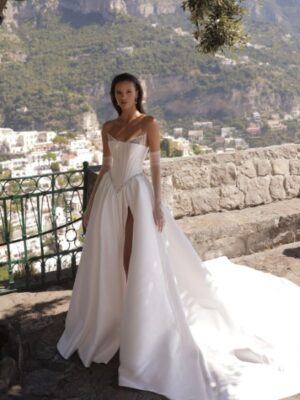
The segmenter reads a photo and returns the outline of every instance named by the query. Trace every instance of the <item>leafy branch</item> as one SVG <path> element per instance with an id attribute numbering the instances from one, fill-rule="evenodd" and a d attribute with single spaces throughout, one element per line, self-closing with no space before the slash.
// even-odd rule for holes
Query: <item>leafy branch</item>
<path id="1" fill-rule="evenodd" d="M 225 48 L 235 48 L 240 47 L 246 44 L 249 35 L 244 31 L 243 18 L 246 12 L 246 8 L 241 5 L 244 0 L 184 0 L 182 4 L 183 10 L 190 13 L 189 18 L 195 28 L 193 34 L 198 43 L 197 48 L 200 52 L 207 53 L 214 53 Z"/>

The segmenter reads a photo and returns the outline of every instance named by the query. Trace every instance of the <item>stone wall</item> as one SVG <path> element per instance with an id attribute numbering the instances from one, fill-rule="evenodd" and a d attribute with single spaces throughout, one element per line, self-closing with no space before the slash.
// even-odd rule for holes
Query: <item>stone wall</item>
<path id="1" fill-rule="evenodd" d="M 163 195 L 172 210 L 175 217 L 191 216 L 205 214 L 211 212 L 225 211 L 255 206 L 298 197 L 300 193 L 300 144 L 287 144 L 284 145 L 238 151 L 234 153 L 210 154 L 199 156 L 169 159 L 162 159 L 161 168 Z M 149 165 L 145 164 L 145 171 L 149 176 Z"/>

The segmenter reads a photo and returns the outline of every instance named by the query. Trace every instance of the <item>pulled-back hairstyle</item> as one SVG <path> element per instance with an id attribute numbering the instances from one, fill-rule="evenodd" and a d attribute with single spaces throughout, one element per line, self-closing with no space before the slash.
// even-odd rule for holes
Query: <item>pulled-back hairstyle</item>
<path id="1" fill-rule="evenodd" d="M 127 81 L 131 82 L 134 84 L 137 91 L 137 100 L 136 107 L 139 112 L 144 113 L 145 113 L 145 111 L 142 104 L 143 96 L 143 89 L 141 84 L 139 80 L 133 75 L 129 73 L 121 73 L 123 74 L 116 75 L 113 79 L 111 85 L 110 94 L 112 103 L 114 107 L 118 113 L 118 115 L 121 115 L 122 110 L 120 106 L 118 106 L 115 95 L 115 88 L 116 84 L 120 82 Z"/>

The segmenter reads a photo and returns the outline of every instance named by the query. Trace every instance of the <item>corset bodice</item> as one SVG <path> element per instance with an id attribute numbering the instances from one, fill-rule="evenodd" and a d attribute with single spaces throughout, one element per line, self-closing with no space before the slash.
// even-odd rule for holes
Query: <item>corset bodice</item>
<path id="1" fill-rule="evenodd" d="M 109 146 L 113 159 L 113 163 L 110 172 L 111 178 L 113 183 L 116 190 L 120 190 L 128 180 L 134 176 L 143 172 L 143 161 L 144 161 L 148 151 L 148 148 L 145 143 L 146 139 L 146 134 L 141 135 L 137 137 L 133 138 L 128 141 L 121 141 L 108 134 L 108 140 Z"/>

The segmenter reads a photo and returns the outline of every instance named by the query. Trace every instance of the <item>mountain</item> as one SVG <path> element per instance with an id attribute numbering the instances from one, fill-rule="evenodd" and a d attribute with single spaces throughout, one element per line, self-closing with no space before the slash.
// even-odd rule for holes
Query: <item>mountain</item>
<path id="1" fill-rule="evenodd" d="M 23 21 L 34 18 L 38 18 L 49 11 L 54 12 L 58 12 L 62 19 L 73 22 L 77 22 L 80 15 L 82 23 L 111 21 L 116 14 L 120 14 L 148 18 L 148 17 L 169 14 L 183 13 L 180 2 L 173 0 L 48 0 L 28 0 L 24 2 L 9 3 L 7 12 L 9 21 L 8 24 L 14 23 L 15 25 Z"/>
<path id="2" fill-rule="evenodd" d="M 182 9 L 180 1 L 167 0 L 28 0 L 24 2 L 10 2 L 5 24 L 0 30 L 0 125 L 20 129 L 34 129 L 81 130 L 84 112 L 95 110 L 101 123 L 114 115 L 109 100 L 109 83 L 114 74 L 125 71 L 129 71 L 140 76 L 146 88 L 147 98 L 147 110 L 169 125 L 184 124 L 191 126 L 191 119 L 211 119 L 230 124 L 244 119 L 256 110 L 267 117 L 274 112 L 288 112 L 300 106 L 299 67 L 300 26 L 297 22 L 300 10 L 300 0 L 248 1 L 249 13 L 246 19 L 247 28 L 251 34 L 250 42 L 245 50 L 234 52 L 226 52 L 215 57 L 204 56 L 196 51 L 191 33 L 193 29 Z"/>
<path id="3" fill-rule="evenodd" d="M 10 21 L 20 22 L 30 19 L 40 17 L 48 11 L 57 12 L 63 17 L 67 19 L 77 19 L 79 14 L 86 22 L 89 17 L 103 21 L 110 20 L 117 14 L 123 14 L 133 16 L 139 16 L 144 18 L 175 14 L 183 15 L 183 13 L 180 0 L 28 0 L 24 2 L 9 2 L 7 14 Z M 299 0 L 247 0 L 244 5 L 249 9 L 249 21 L 269 24 L 278 23 L 284 25 L 286 29 L 291 30 L 300 31 L 299 16 L 300 18 L 300 8 Z"/>
<path id="4" fill-rule="evenodd" d="M 251 0 L 246 3 L 246 5 L 249 10 L 249 18 L 251 22 L 271 24 L 280 24 L 285 30 L 289 31 L 300 32 L 300 26 L 299 22 L 300 14 L 300 4 L 299 0 L 269 0 L 265 1 L 259 0 Z"/>

